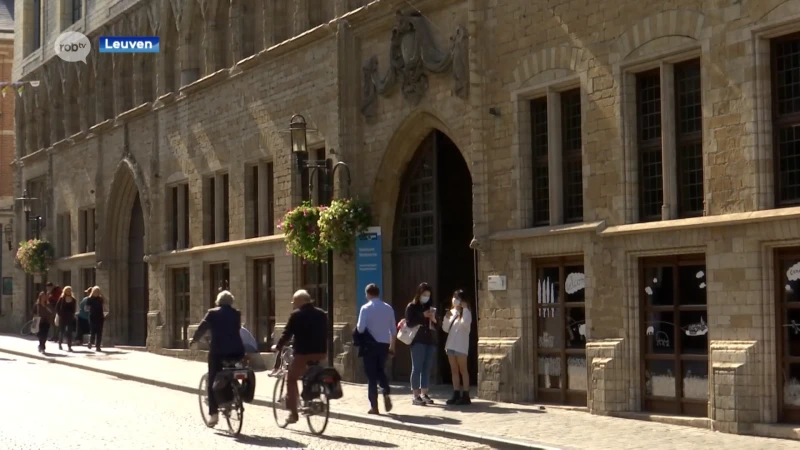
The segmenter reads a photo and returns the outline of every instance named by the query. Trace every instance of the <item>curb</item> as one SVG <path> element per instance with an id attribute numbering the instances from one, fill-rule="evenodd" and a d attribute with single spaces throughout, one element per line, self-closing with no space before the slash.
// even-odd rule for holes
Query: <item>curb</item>
<path id="1" fill-rule="evenodd" d="M 503 449 L 561 450 L 554 447 L 468 432 L 450 430 L 446 428 L 423 425 L 345 412 L 338 412 L 332 409 L 329 414 L 331 418 L 405 431 L 418 432 L 439 437 L 472 442 Z M 198 389 L 176 384 L 155 380 L 119 372 L 92 367 L 41 355 L 34 355 L 24 352 L 0 348 L 0 353 L 6 353 L 21 357 L 38 360 L 115 377 L 121 379 L 191 394 L 198 394 Z M 271 408 L 275 402 L 261 398 L 256 397 L 252 404 Z M 385 416 L 392 417 L 392 413 Z"/>

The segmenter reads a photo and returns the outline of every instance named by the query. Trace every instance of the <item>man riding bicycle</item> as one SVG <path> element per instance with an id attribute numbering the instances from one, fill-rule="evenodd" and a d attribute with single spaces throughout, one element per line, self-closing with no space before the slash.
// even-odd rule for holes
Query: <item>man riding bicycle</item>
<path id="1" fill-rule="evenodd" d="M 216 376 L 223 368 L 223 361 L 230 360 L 242 360 L 245 355 L 244 345 L 240 336 L 241 322 L 241 313 L 232 306 L 235 299 L 231 293 L 227 290 L 219 292 L 215 303 L 217 307 L 209 310 L 191 339 L 190 346 L 194 343 L 209 330 L 211 334 L 210 349 L 208 355 L 208 381 L 207 385 L 208 395 L 209 416 L 208 427 L 214 427 L 218 422 L 218 406 L 213 387 Z"/>
<path id="2" fill-rule="evenodd" d="M 282 336 L 276 345 L 272 347 L 273 351 L 279 352 L 294 337 L 293 354 L 294 358 L 288 370 L 287 379 L 287 407 L 291 413 L 286 423 L 290 424 L 298 422 L 298 393 L 297 383 L 310 363 L 317 363 L 325 359 L 327 347 L 327 317 L 324 311 L 313 306 L 309 293 L 305 290 L 299 290 L 294 294 L 292 302 L 295 310 L 290 316 Z"/>

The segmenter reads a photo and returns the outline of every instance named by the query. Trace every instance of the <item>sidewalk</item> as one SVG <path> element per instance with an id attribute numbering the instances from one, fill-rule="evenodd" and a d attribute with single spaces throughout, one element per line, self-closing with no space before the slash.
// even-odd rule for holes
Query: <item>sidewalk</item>
<path id="1" fill-rule="evenodd" d="M 717 433 L 701 429 L 641 421 L 590 415 L 585 412 L 549 407 L 543 410 L 538 406 L 497 403 L 476 399 L 470 407 L 444 408 L 444 395 L 433 395 L 437 405 L 425 407 L 413 406 L 401 387 L 393 391 L 394 409 L 390 415 L 367 416 L 366 385 L 345 384 L 343 399 L 332 402 L 331 417 L 476 442 L 502 449 L 520 448 L 603 449 L 690 449 L 719 447 L 727 449 L 800 449 L 800 442 Z M 189 393 L 195 393 L 201 376 L 207 370 L 205 363 L 188 361 L 142 352 L 109 348 L 101 355 L 80 346 L 73 355 L 58 350 L 57 344 L 48 343 L 48 355 L 44 357 L 36 352 L 36 341 L 11 336 L 0 336 L 0 352 L 39 359 Z M 271 406 L 274 380 L 259 372 L 257 380 L 256 404 Z M 335 426 L 329 432 L 335 434 Z"/>

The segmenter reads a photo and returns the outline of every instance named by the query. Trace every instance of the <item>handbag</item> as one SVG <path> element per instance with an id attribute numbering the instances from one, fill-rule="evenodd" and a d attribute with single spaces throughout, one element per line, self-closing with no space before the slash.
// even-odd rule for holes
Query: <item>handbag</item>
<path id="1" fill-rule="evenodd" d="M 402 319 L 398 324 L 398 328 L 397 339 L 407 345 L 411 345 L 420 327 L 420 325 L 413 327 L 408 326 L 405 319 Z"/>
<path id="2" fill-rule="evenodd" d="M 34 317 L 32 321 L 31 328 L 31 334 L 35 334 L 39 332 L 40 324 L 40 317 Z"/>

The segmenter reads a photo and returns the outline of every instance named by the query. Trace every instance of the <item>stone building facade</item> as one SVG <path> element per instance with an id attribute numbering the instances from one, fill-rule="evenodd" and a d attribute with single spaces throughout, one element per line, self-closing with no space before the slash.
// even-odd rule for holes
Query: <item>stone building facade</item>
<path id="1" fill-rule="evenodd" d="M 15 245 L 13 232 L 14 222 L 13 201 L 14 191 L 13 187 L 14 173 L 11 163 L 15 160 L 14 119 L 14 97 L 13 93 L 0 97 L 0 237 L 0 304 L 0 327 L 13 321 L 12 310 L 14 259 L 14 252 L 8 245 Z M 9 82 L 12 78 L 14 43 L 14 17 L 13 0 L 0 1 L 0 80 Z"/>
<path id="2" fill-rule="evenodd" d="M 36 2 L 16 1 L 15 79 L 44 81 L 18 96 L 16 143 L 17 196 L 27 187 L 60 254 L 50 275 L 63 284 L 103 286 L 110 296 L 113 340 L 154 349 L 182 348 L 219 287 L 229 287 L 238 297 L 247 322 L 265 346 L 287 316 L 292 290 L 306 285 L 324 308 L 325 269 L 287 257 L 277 225 L 286 209 L 324 193 L 296 168 L 285 131 L 293 114 L 302 114 L 316 132 L 309 134 L 311 157 L 347 162 L 353 184 L 337 180 L 335 195 L 369 199 L 382 232 L 384 296 L 399 313 L 421 280 L 433 283 L 437 307 L 444 310 L 455 287 L 470 292 L 477 315 L 472 362 L 480 397 L 501 401 L 538 401 L 585 405 L 596 414 L 652 413 L 726 432 L 794 435 L 794 428 L 772 425 L 800 420 L 800 309 L 796 309 L 800 255 L 800 179 L 795 131 L 800 123 L 800 0 L 622 1 L 421 0 L 250 2 L 236 0 L 89 2 Z M 160 54 L 90 54 L 88 64 L 63 62 L 53 55 L 53 41 L 65 29 L 101 35 L 159 35 Z M 334 275 L 337 362 L 349 375 L 353 359 L 347 337 L 356 319 L 355 263 L 337 256 Z M 15 276 L 13 312 L 22 323 L 38 279 Z M 392 370 L 396 378 L 406 375 L 409 363 L 401 350 Z M 437 379 L 448 377 L 440 359 Z"/>

